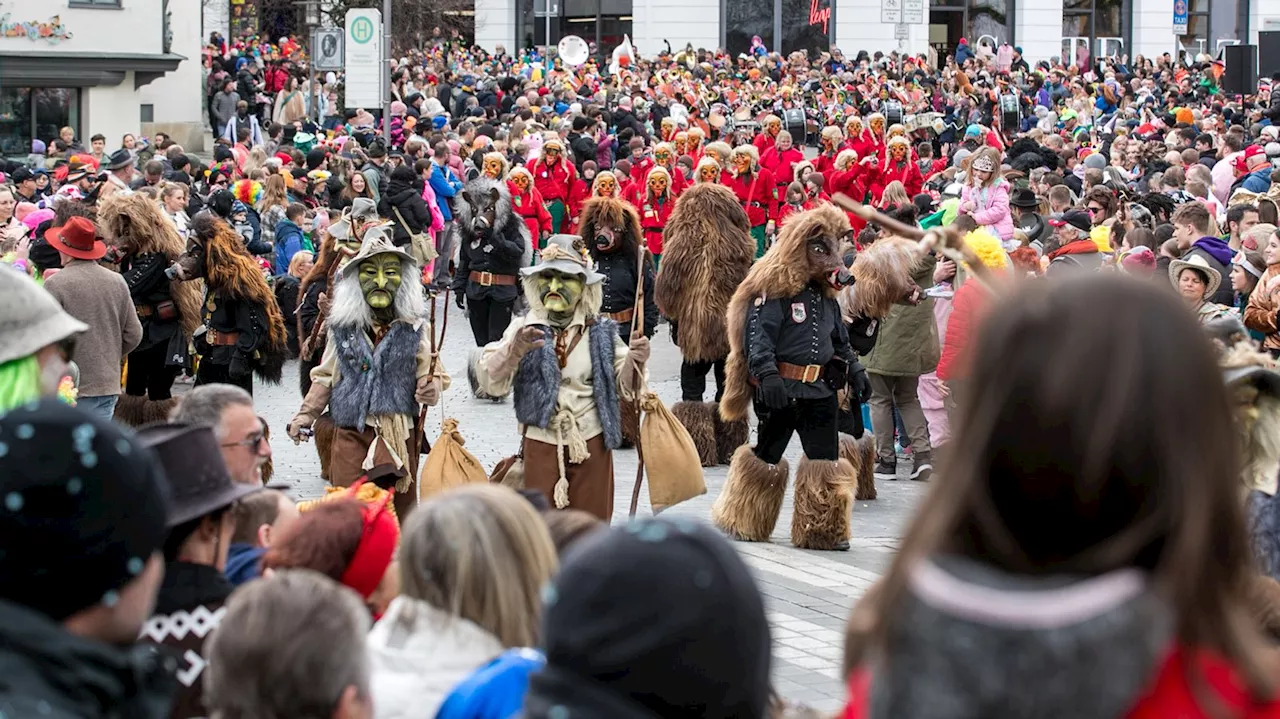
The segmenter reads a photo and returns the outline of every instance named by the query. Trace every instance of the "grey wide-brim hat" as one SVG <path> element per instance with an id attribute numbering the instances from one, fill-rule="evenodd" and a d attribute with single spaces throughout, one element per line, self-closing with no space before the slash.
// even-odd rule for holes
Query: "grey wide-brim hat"
<path id="1" fill-rule="evenodd" d="M 390 234 L 393 229 L 391 225 L 381 225 L 369 229 L 366 233 L 358 253 L 342 266 L 339 273 L 344 277 L 358 271 L 359 264 L 364 260 L 377 255 L 386 254 L 393 254 L 417 268 L 417 262 L 411 254 L 402 248 L 393 244 Z"/>
<path id="2" fill-rule="evenodd" d="M 20 271 L 0 265 L 0 364 L 32 355 L 45 347 L 87 330 L 88 326 L 67 313 L 50 293 Z"/>
<path id="3" fill-rule="evenodd" d="M 345 212 L 339 220 L 330 225 L 328 231 L 330 235 L 339 240 L 344 240 L 350 237 L 353 219 L 361 222 L 378 219 L 376 202 L 368 198 L 358 197 L 353 200 L 352 206 Z"/>
<path id="4" fill-rule="evenodd" d="M 604 276 L 594 271 L 588 258 L 575 248 L 575 244 L 581 240 L 578 236 L 563 234 L 549 236 L 545 249 L 540 251 L 538 264 L 520 270 L 521 277 L 527 277 L 554 270 L 567 275 L 575 275 L 583 277 L 586 284 L 591 285 L 601 282 Z"/>

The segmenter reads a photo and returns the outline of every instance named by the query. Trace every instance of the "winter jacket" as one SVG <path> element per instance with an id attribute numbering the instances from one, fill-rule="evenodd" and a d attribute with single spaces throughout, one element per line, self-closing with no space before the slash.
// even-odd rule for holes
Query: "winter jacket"
<path id="1" fill-rule="evenodd" d="M 939 380 L 966 379 L 969 375 L 969 362 L 972 356 L 971 341 L 976 337 L 980 322 L 990 308 L 991 301 L 990 292 L 980 282 L 970 281 L 961 284 L 954 294 L 951 311 L 947 321 L 945 337 L 936 371 Z"/>
<path id="2" fill-rule="evenodd" d="M 431 188 L 436 194 L 439 208 L 445 222 L 451 222 L 453 218 L 452 208 L 453 198 L 462 190 L 463 184 L 452 171 L 433 163 L 432 173 L 429 181 Z"/>
<path id="3" fill-rule="evenodd" d="M 940 356 L 937 327 L 934 319 L 932 298 L 927 298 L 916 305 L 895 304 L 882 322 L 875 346 L 862 363 L 868 373 L 890 376 L 918 376 L 935 370 Z M 932 286 L 932 275 L 937 260 L 930 255 L 913 270 L 913 279 L 922 289 Z"/>
<path id="4" fill-rule="evenodd" d="M 812 282 L 792 297 L 768 298 L 764 303 L 755 303 L 748 309 L 744 352 L 750 377 L 759 380 L 778 374 L 778 363 L 798 365 L 826 365 L 837 357 L 850 366 L 856 361 L 837 300 L 825 295 L 822 289 Z M 831 396 L 836 389 L 824 381 L 806 382 L 784 377 L 782 381 L 790 399 L 820 399 Z"/>
<path id="5" fill-rule="evenodd" d="M 597 149 L 596 142 L 588 135 L 576 133 L 570 133 L 567 137 L 568 145 L 574 159 L 574 164 L 580 173 L 584 162 L 589 160 L 593 161 L 596 159 Z"/>
<path id="6" fill-rule="evenodd" d="M 562 157 L 553 164 L 549 164 L 541 158 L 529 167 L 534 179 L 534 186 L 547 203 L 559 201 L 567 205 L 577 173 L 572 164 Z"/>
<path id="7" fill-rule="evenodd" d="M 97 642 L 71 634 L 50 617 L 30 608 L 0 599 L 0 715 L 13 718 L 72 719 L 163 719 L 168 716 L 177 684 L 160 651 L 148 644 L 121 647 Z"/>
<path id="8" fill-rule="evenodd" d="M 303 234 L 301 228 L 291 220 L 286 218 L 278 223 L 275 229 L 276 240 L 275 245 L 275 274 L 280 275 L 287 273 L 289 264 L 295 254 L 303 249 Z"/>
<path id="9" fill-rule="evenodd" d="M 1050 262 L 1046 270 L 1046 276 L 1053 277 L 1060 275 L 1064 276 L 1072 272 L 1083 270 L 1088 271 L 1097 270 L 1103 264 L 1104 258 L 1094 241 L 1090 239 L 1075 240 L 1047 254 Z"/>
<path id="10" fill-rule="evenodd" d="M 69 314 L 88 325 L 88 330 L 77 336 L 75 360 L 80 369 L 79 394 L 86 397 L 117 395 L 121 391 L 120 370 L 122 359 L 137 347 L 142 337 L 142 329 L 127 283 L 119 274 L 93 261 L 73 259 L 45 282 L 45 287 Z"/>
<path id="11" fill-rule="evenodd" d="M 237 143 L 237 137 L 239 125 L 243 121 L 250 129 L 250 136 L 248 144 L 251 146 L 255 146 L 263 144 L 263 138 L 260 125 L 256 116 L 251 113 L 245 118 L 241 119 L 234 111 L 232 115 L 227 121 L 222 136 L 232 143 Z"/>
<path id="12" fill-rule="evenodd" d="M 597 272 L 603 276 L 601 313 L 613 314 L 633 310 L 635 306 L 638 262 L 635 254 L 619 252 L 602 253 L 593 251 Z M 655 275 L 653 264 L 646 261 L 643 280 L 644 286 L 644 297 L 643 316 L 645 336 L 651 338 L 657 329 L 659 318 L 659 311 L 656 304 L 654 287 Z M 633 315 L 632 322 L 618 322 L 619 333 L 624 340 L 629 340 L 637 319 Z"/>
<path id="13" fill-rule="evenodd" d="M 1210 302 L 1229 307 L 1234 306 L 1234 291 L 1231 286 L 1229 274 L 1231 262 L 1234 252 L 1226 242 L 1216 237 L 1203 237 L 1192 244 L 1191 248 L 1187 251 L 1182 259 L 1188 259 L 1192 256 L 1198 255 L 1204 258 L 1210 266 L 1217 270 L 1221 279 L 1218 289 L 1206 299 Z"/>
<path id="14" fill-rule="evenodd" d="M 190 719 L 209 716 L 203 701 L 203 670 L 207 665 L 204 646 L 225 613 L 221 609 L 234 588 L 213 566 L 174 561 L 167 564 L 153 615 L 144 626 L 140 639 L 162 645 L 179 657 L 177 675 L 181 681 L 170 715 L 171 719 Z"/>
<path id="15" fill-rule="evenodd" d="M 236 107 L 241 98 L 235 91 L 220 91 L 212 98 L 212 112 L 218 124 L 217 127 L 226 128 L 230 120 L 236 113 Z"/>
<path id="16" fill-rule="evenodd" d="M 961 195 L 961 203 L 972 202 L 976 208 L 968 214 L 980 225 L 988 227 L 1003 240 L 1013 239 L 1014 227 L 1009 204 L 1009 184 L 1002 179 L 989 188 L 977 188 L 968 184 L 963 187 Z"/>
<path id="17" fill-rule="evenodd" d="M 299 341 L 297 335 L 297 321 L 296 312 L 299 302 L 300 280 L 290 274 L 279 274 L 273 278 L 272 289 L 283 319 L 286 331 L 286 340 L 291 356 L 297 356 L 299 352 Z"/>
<path id="18" fill-rule="evenodd" d="M 457 685 L 503 652 L 504 647 L 497 638 L 473 622 L 440 609 L 427 602 L 402 595 L 392 601 L 386 612 L 369 633 L 367 645 L 371 662 L 370 688 L 378 719 L 404 719 L 436 716 L 441 705 Z"/>
<path id="19" fill-rule="evenodd" d="M 774 195 L 775 181 L 773 175 L 766 169 L 762 168 L 748 176 L 727 177 L 725 183 L 735 193 L 747 214 L 750 227 L 764 226 L 769 218 L 776 215 Z"/>
<path id="20" fill-rule="evenodd" d="M 375 202 L 380 202 L 382 194 L 387 190 L 389 178 L 389 169 L 386 164 L 378 165 L 370 161 L 363 166 L 360 171 L 364 176 L 371 195 Z"/>
<path id="21" fill-rule="evenodd" d="M 480 668 L 454 688 L 435 716 L 436 719 L 508 719 L 519 715 L 528 689 L 530 676 L 545 665 L 545 657 L 535 649 L 510 649 L 486 665 Z"/>
<path id="22" fill-rule="evenodd" d="M 1264 334 L 1263 348 L 1272 351 L 1280 350 L 1280 324 L 1277 320 L 1277 312 L 1280 308 L 1280 265 L 1271 265 L 1264 271 L 1243 312 L 1243 322 L 1247 328 Z"/>
<path id="23" fill-rule="evenodd" d="M 393 241 L 396 246 L 404 247 L 410 243 L 411 235 L 425 232 L 432 222 L 431 213 L 421 195 L 421 190 L 414 186 L 391 181 L 378 205 L 378 212 L 380 216 L 394 224 Z"/>
<path id="24" fill-rule="evenodd" d="M 538 250 L 539 241 L 543 234 L 549 235 L 552 230 L 552 218 L 540 194 L 536 188 L 532 187 L 524 194 L 520 194 L 515 186 L 508 183 L 511 194 L 512 208 L 521 218 L 528 228 L 533 249 Z"/>

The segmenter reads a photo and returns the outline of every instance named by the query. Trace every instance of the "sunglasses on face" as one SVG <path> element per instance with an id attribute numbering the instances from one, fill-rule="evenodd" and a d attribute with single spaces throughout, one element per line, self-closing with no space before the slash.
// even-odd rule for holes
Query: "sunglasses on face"
<path id="1" fill-rule="evenodd" d="M 268 428 L 268 424 L 263 418 L 259 417 L 258 420 L 259 426 L 258 430 L 250 434 L 243 440 L 232 442 L 221 443 L 220 446 L 224 448 L 241 447 L 251 450 L 255 450 L 266 440 Z"/>

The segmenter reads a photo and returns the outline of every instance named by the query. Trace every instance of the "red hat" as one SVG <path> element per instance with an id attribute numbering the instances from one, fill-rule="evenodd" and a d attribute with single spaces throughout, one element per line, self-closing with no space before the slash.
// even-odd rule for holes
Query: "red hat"
<path id="1" fill-rule="evenodd" d="M 84 217 L 72 217 L 65 226 L 48 229 L 44 236 L 46 240 L 55 250 L 72 257 L 84 260 L 99 260 L 106 254 L 106 245 L 96 238 L 96 229 L 94 223 Z"/>
<path id="2" fill-rule="evenodd" d="M 392 492 L 386 492 L 378 502 L 362 504 L 363 526 L 361 538 L 354 554 L 341 578 L 341 583 L 359 593 L 364 599 L 368 599 L 378 587 L 392 561 L 399 539 L 399 526 L 393 514 L 386 507 L 392 496 Z M 351 486 L 351 496 L 365 481 L 365 477 Z"/>
<path id="3" fill-rule="evenodd" d="M 284 151 L 278 151 L 274 157 L 281 160 L 282 164 L 287 166 L 292 164 L 293 160 L 292 156 L 288 153 Z"/>
<path id="4" fill-rule="evenodd" d="M 1265 156 L 1265 151 L 1263 147 L 1258 145 L 1250 145 L 1243 151 L 1241 155 L 1237 157 L 1234 164 L 1237 170 L 1242 171 L 1247 171 L 1248 167 L 1248 163 L 1251 158 L 1259 156 Z"/>

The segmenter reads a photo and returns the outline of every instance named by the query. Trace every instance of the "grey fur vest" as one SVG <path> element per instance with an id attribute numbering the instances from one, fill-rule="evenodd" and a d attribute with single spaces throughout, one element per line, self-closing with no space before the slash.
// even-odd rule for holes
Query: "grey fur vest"
<path id="1" fill-rule="evenodd" d="M 418 409 L 415 395 L 417 378 L 416 359 L 421 340 L 420 331 L 405 322 L 395 322 L 375 349 L 365 328 L 351 325 L 331 326 L 329 341 L 337 346 L 338 379 L 330 394 L 329 404 L 335 424 L 340 427 L 363 430 L 369 415 L 416 415 Z"/>
<path id="2" fill-rule="evenodd" d="M 549 335 L 544 345 L 527 353 L 520 361 L 514 381 L 514 406 L 519 423 L 545 429 L 549 426 L 556 409 L 561 379 L 561 372 L 552 339 Z M 622 438 L 619 401 L 614 364 L 617 323 L 608 319 L 599 319 L 587 327 L 588 335 L 586 339 L 590 353 L 592 369 L 592 384 L 595 390 L 595 398 L 607 448 L 614 449 L 620 446 Z"/>

